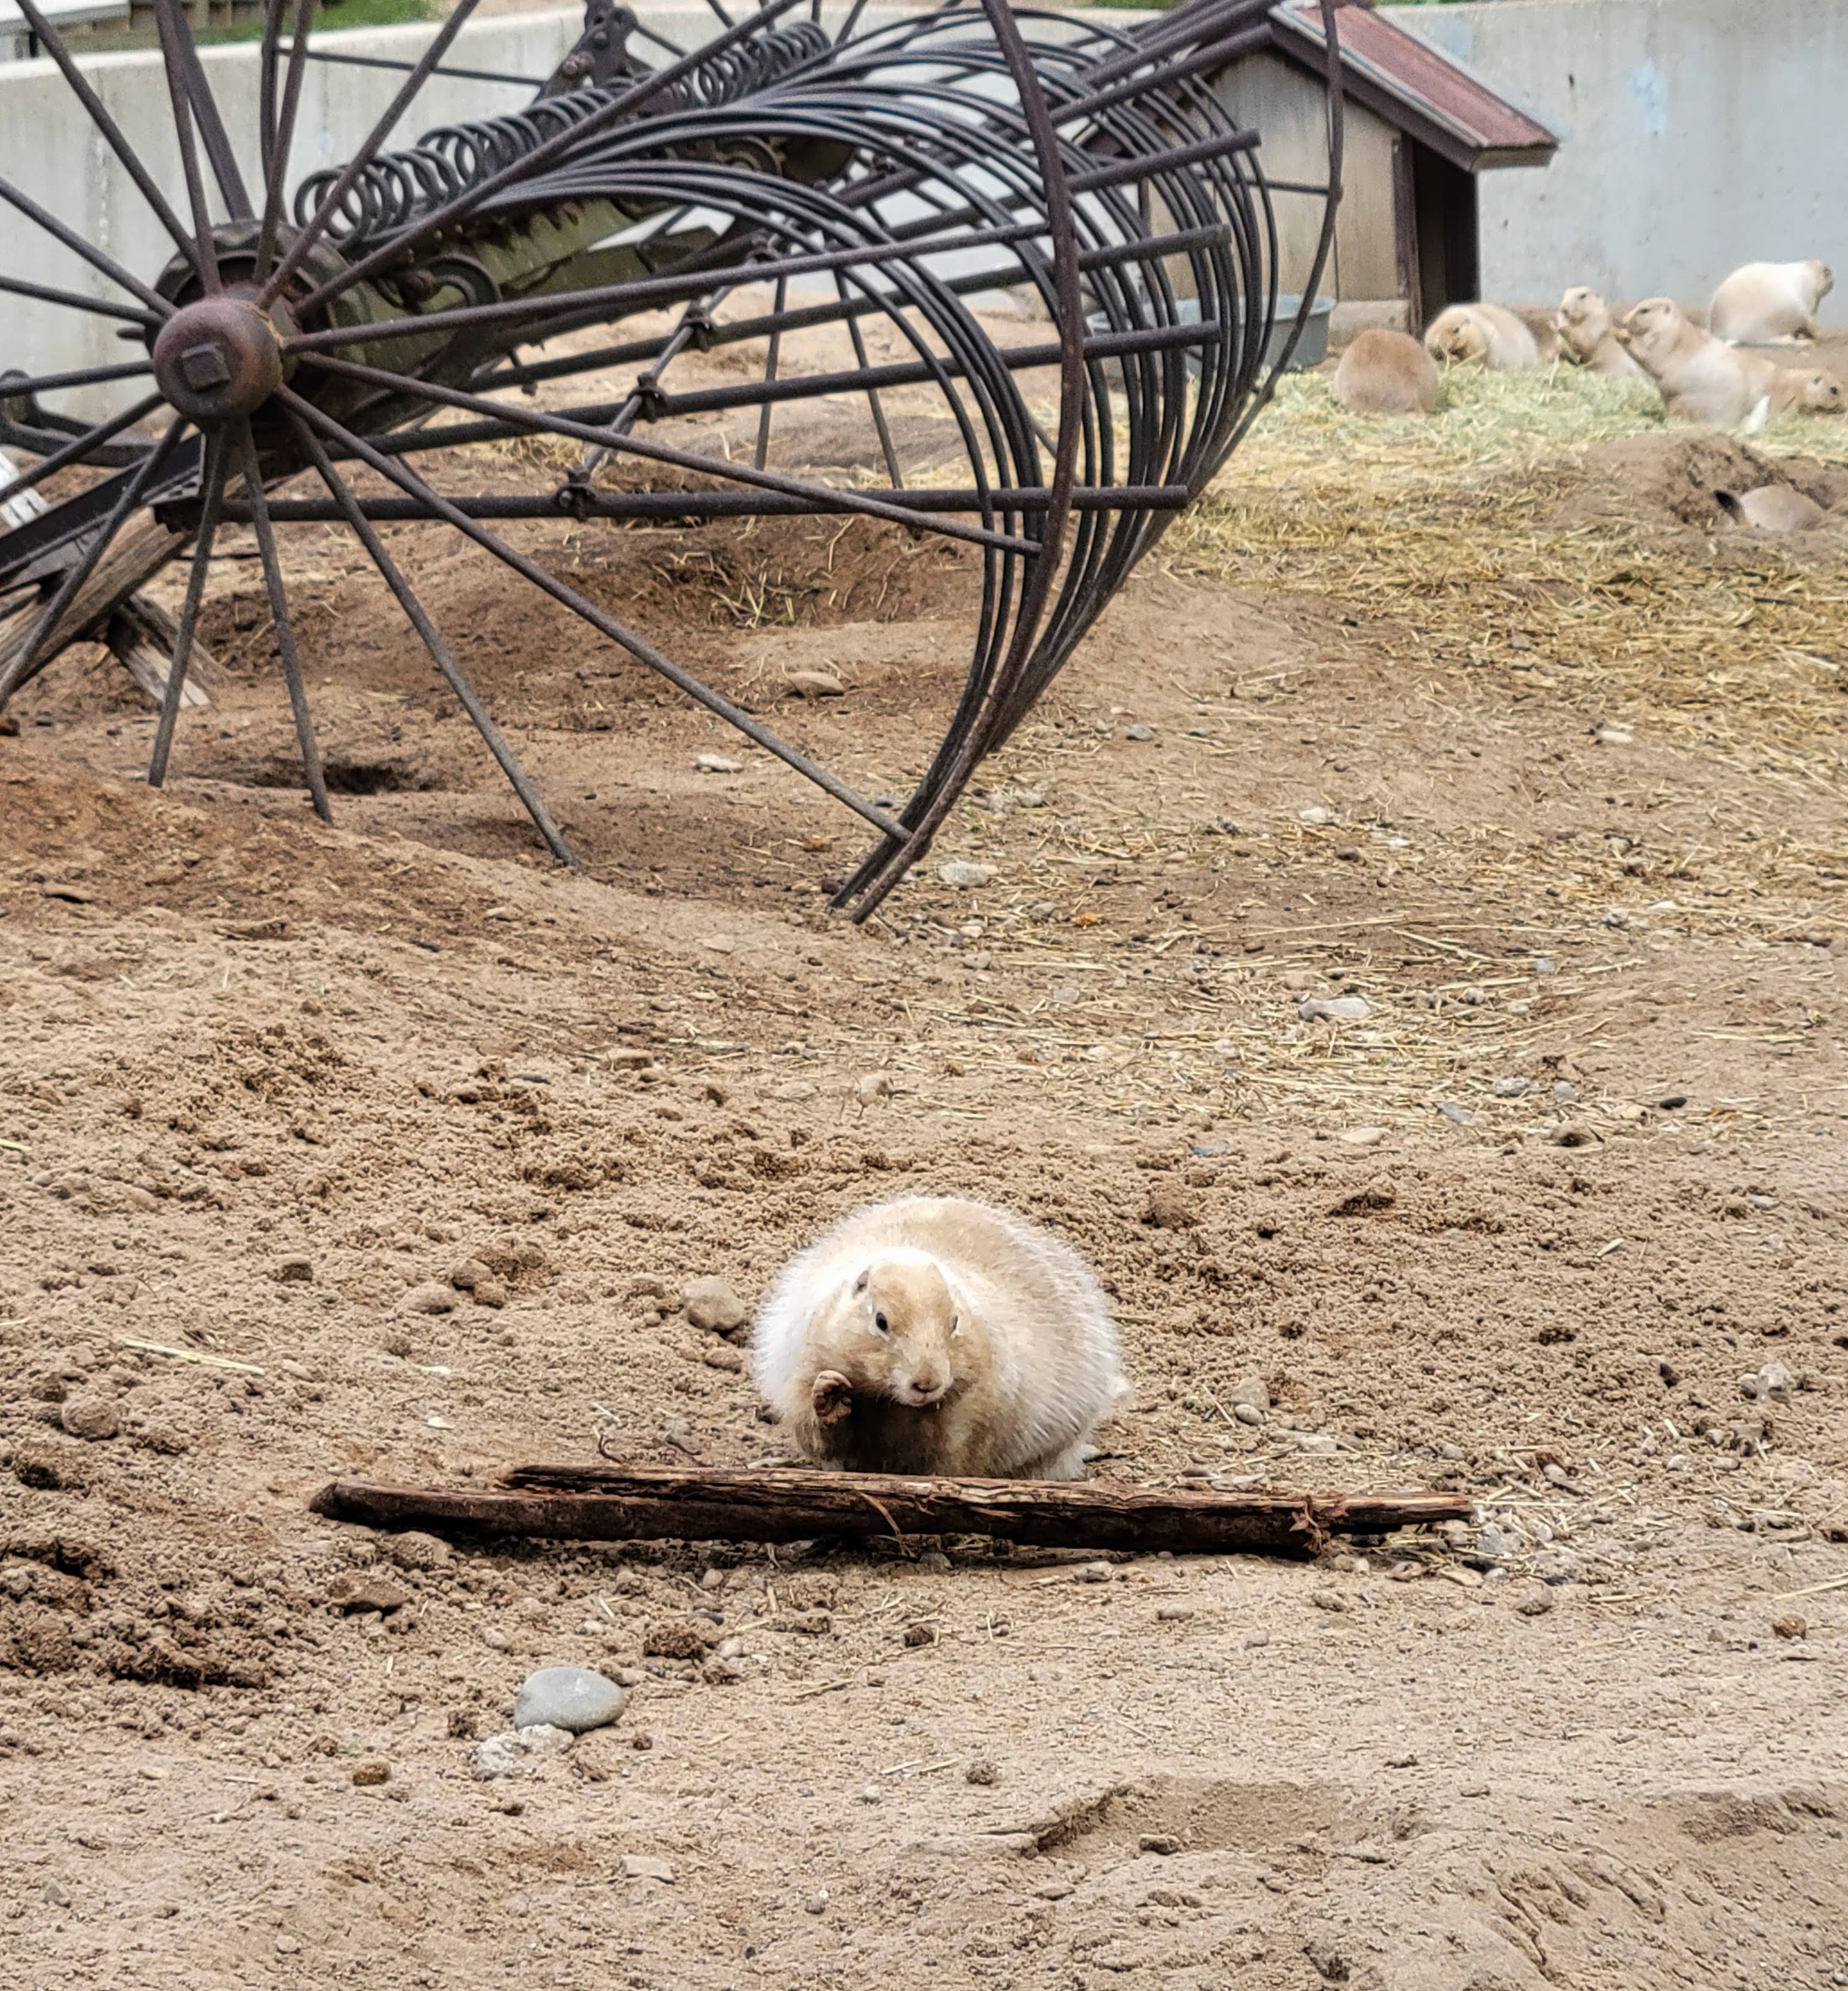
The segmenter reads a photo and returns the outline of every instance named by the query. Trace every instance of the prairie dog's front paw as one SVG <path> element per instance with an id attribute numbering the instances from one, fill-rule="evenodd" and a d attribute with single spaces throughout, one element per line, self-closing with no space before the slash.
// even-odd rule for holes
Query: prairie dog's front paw
<path id="1" fill-rule="evenodd" d="M 853 1399 L 851 1383 L 847 1377 L 836 1371 L 822 1371 L 815 1377 L 812 1387 L 812 1405 L 817 1419 L 824 1424 L 838 1422 L 846 1418 L 851 1411 Z"/>

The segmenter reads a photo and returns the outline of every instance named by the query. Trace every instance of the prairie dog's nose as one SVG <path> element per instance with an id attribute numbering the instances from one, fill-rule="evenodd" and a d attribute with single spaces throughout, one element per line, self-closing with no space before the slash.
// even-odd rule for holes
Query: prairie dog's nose
<path id="1" fill-rule="evenodd" d="M 949 1387 L 948 1380 L 931 1375 L 914 1377 L 905 1386 L 902 1392 L 903 1400 L 908 1404 L 920 1407 L 931 1407 L 941 1401 Z"/>

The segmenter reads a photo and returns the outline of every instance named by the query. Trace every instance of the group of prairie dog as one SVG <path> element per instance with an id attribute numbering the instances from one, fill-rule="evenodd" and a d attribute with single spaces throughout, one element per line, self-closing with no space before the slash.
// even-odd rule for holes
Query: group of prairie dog
<path id="1" fill-rule="evenodd" d="M 838 1469 L 963 1477 L 1071 1479 L 1081 1477 L 1092 1431 L 1125 1394 L 1115 1324 L 1102 1288 L 1080 1254 L 1057 1237 L 1011 1213 L 969 1200 L 915 1196 L 861 1209 L 831 1229 L 787 1264 L 761 1309 L 752 1332 L 751 1373 L 795 1449 L 808 1462 Z"/>
<path id="2" fill-rule="evenodd" d="M 1343 352 L 1332 383 L 1335 400 L 1353 413 L 1432 413 L 1442 398 L 1442 367 L 1474 365 L 1501 371 L 1535 367 L 1557 354 L 1603 375 L 1647 378 L 1657 386 L 1667 417 L 1726 427 L 1758 427 L 1773 414 L 1839 414 L 1845 406 L 1843 383 L 1822 368 L 1782 367 L 1741 345 L 1800 344 L 1817 336 L 1816 310 L 1834 284 L 1832 270 L 1814 258 L 1796 264 L 1749 264 L 1731 274 L 1714 294 L 1704 331 L 1668 298 L 1648 298 L 1617 318 L 1596 291 L 1584 285 L 1567 290 L 1549 327 L 1540 331 L 1510 309 L 1487 302 L 1452 306 L 1437 316 L 1419 342 L 1401 332 L 1377 329 L 1361 332 Z"/>

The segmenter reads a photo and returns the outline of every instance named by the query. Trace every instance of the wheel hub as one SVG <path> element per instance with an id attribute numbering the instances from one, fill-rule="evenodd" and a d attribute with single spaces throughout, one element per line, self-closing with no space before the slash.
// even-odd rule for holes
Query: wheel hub
<path id="1" fill-rule="evenodd" d="M 187 304 L 165 323 L 155 341 L 151 356 L 156 382 L 172 407 L 192 420 L 209 426 L 252 414 L 272 395 L 284 379 L 285 366 L 279 339 L 288 328 L 256 307 L 250 294 L 232 291 Z"/>

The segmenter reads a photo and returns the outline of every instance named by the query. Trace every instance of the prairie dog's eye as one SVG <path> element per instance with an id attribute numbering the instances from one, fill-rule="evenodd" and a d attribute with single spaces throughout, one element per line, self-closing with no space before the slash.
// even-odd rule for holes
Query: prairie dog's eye
<path id="1" fill-rule="evenodd" d="M 887 1316 L 882 1311 L 875 1313 L 874 1325 L 876 1331 L 883 1334 L 889 1332 L 889 1322 Z"/>

